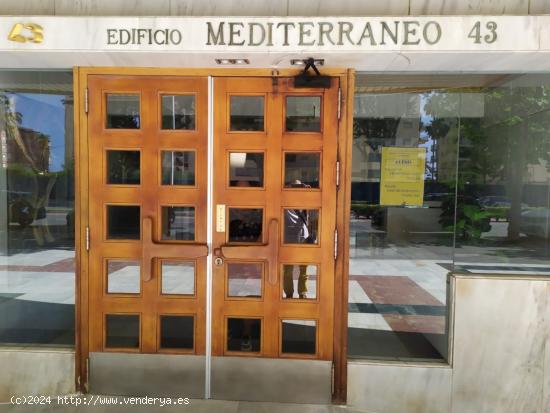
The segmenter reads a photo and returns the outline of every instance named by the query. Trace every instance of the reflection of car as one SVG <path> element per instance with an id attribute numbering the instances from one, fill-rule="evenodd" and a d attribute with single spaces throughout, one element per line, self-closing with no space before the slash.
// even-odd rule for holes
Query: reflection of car
<path id="1" fill-rule="evenodd" d="M 368 219 L 370 218 L 381 208 L 377 205 L 369 204 L 360 202 L 352 202 L 351 207 L 351 212 L 353 217 L 357 219 L 363 219 L 361 218 Z"/>
<path id="2" fill-rule="evenodd" d="M 381 230 L 384 230 L 386 225 L 387 209 L 388 208 L 380 208 L 375 211 L 374 212 L 371 217 L 371 224 L 373 228 Z"/>
<path id="3" fill-rule="evenodd" d="M 453 193 L 442 192 L 436 193 L 437 192 L 434 192 L 430 193 L 426 193 L 424 197 L 424 205 L 428 207 L 441 207 L 442 203 L 447 199 L 450 197 L 454 197 Z"/>
<path id="4" fill-rule="evenodd" d="M 479 202 L 481 206 L 486 208 L 493 207 L 503 207 L 508 208 L 511 206 L 511 202 L 508 198 L 501 196 L 486 196 L 481 198 L 480 197 Z"/>
<path id="5" fill-rule="evenodd" d="M 520 227 L 520 232 L 524 233 L 525 235 L 538 237 L 549 238 L 550 228 L 550 209 L 546 208 L 539 208 L 535 209 L 524 210 L 521 214 Z"/>
<path id="6" fill-rule="evenodd" d="M 489 213 L 491 219 L 500 220 L 505 220 L 505 221 L 509 219 L 509 211 L 512 205 L 511 199 L 503 196 L 486 196 L 479 198 L 479 203 L 482 208 Z M 521 203 L 521 210 L 528 208 L 525 203 Z"/>
<path id="7" fill-rule="evenodd" d="M 511 200 L 509 198 L 501 196 L 488 196 L 479 198 L 479 202 L 482 207 L 489 208 L 510 208 L 512 204 Z M 520 208 L 525 209 L 529 206 L 528 205 L 522 202 Z"/>
<path id="8" fill-rule="evenodd" d="M 36 219 L 42 219 L 46 217 L 46 212 L 44 207 L 40 207 L 37 212 L 28 199 L 23 196 L 26 193 L 16 192 L 8 192 L 9 212 L 9 222 L 17 222 L 20 226 L 25 227 L 29 226 Z M 34 216 L 36 211 L 36 217 Z"/>

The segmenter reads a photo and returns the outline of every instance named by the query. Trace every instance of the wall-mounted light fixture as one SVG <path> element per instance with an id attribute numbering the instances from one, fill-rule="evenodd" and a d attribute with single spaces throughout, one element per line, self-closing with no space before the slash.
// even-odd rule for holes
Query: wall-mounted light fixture
<path id="1" fill-rule="evenodd" d="M 220 65 L 246 65 L 251 63 L 248 59 L 236 58 L 238 59 L 219 58 L 221 59 L 215 59 L 216 63 Z"/>
<path id="2" fill-rule="evenodd" d="M 290 63 L 294 66 L 305 66 L 307 62 L 307 59 L 291 59 Z M 314 65 L 317 66 L 323 66 L 325 61 L 325 59 L 313 59 L 314 61 Z"/>

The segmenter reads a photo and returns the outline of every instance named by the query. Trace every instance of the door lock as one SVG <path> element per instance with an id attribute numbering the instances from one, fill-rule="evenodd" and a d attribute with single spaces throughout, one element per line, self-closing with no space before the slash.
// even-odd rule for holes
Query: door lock
<path id="1" fill-rule="evenodd" d="M 221 267 L 223 263 L 223 259 L 220 257 L 216 257 L 214 261 L 215 265 L 219 267 L 220 265 Z"/>

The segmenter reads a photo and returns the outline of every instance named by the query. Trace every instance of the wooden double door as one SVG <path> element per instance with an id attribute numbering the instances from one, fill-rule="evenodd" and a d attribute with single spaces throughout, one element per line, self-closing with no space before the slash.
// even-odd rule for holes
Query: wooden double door
<path id="1" fill-rule="evenodd" d="M 123 353 L 195 355 L 330 360 L 333 356 L 338 110 L 338 78 L 333 78 L 331 87 L 322 89 L 294 89 L 292 77 L 202 77 L 87 75 L 89 110 L 87 116 L 89 196 L 88 263 L 88 322 L 83 336 L 87 353 Z"/>

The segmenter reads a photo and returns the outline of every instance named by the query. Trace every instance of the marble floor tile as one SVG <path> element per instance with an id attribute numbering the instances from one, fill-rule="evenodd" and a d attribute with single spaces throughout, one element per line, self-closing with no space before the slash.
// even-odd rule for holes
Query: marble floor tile
<path id="1" fill-rule="evenodd" d="M 370 329 L 386 331 L 391 331 L 392 328 L 381 314 L 350 313 L 348 313 L 348 327 L 351 328 Z"/>
<path id="2" fill-rule="evenodd" d="M 446 320 L 444 316 L 413 315 L 384 314 L 384 318 L 393 331 L 430 334 L 445 334 L 445 326 Z"/>
<path id="3" fill-rule="evenodd" d="M 420 287 L 408 277 L 390 276 L 363 276 L 358 282 L 365 290 L 374 303 L 387 304 L 431 305 L 441 305 L 441 303 L 430 294 Z"/>
<path id="4" fill-rule="evenodd" d="M 348 288 L 348 303 L 372 303 L 372 301 L 363 288 L 356 280 L 350 280 Z"/>
<path id="5" fill-rule="evenodd" d="M 0 265 L 23 265 L 42 266 L 58 262 L 65 259 L 74 258 L 76 252 L 65 250 L 47 250 L 29 253 L 22 253 L 1 257 Z"/>

